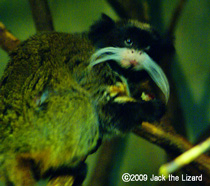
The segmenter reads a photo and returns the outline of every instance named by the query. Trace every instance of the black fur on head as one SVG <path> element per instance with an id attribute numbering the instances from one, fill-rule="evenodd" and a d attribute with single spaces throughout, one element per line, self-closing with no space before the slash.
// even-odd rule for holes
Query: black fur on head
<path id="1" fill-rule="evenodd" d="M 104 14 L 103 13 L 101 19 L 92 25 L 89 33 L 89 37 L 97 48 L 110 47 L 110 46 L 115 47 L 121 47 L 132 48 L 145 51 L 151 57 L 157 62 L 158 62 L 165 53 L 174 50 L 173 44 L 169 38 L 162 38 L 156 30 L 148 24 L 137 21 L 131 20 L 124 20 L 115 22 L 111 18 Z"/>

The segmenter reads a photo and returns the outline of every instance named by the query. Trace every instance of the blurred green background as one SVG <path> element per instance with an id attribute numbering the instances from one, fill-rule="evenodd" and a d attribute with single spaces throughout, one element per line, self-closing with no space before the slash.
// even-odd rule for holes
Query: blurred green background
<path id="1" fill-rule="evenodd" d="M 187 2 L 186 6 L 179 21 L 175 34 L 176 39 L 175 46 L 177 51 L 176 58 L 173 63 L 171 72 L 176 83 L 177 89 L 185 119 L 186 126 L 187 138 L 194 143 L 198 141 L 203 133 L 209 134 L 210 125 L 210 46 L 210 0 L 205 0 L 201 1 L 197 0 L 192 0 Z M 138 182 L 126 183 L 122 182 L 121 177 L 124 172 L 139 174 L 157 175 L 159 166 L 166 161 L 166 155 L 163 150 L 142 139 L 131 134 L 128 134 L 125 139 L 123 154 L 120 159 L 119 165 L 117 171 L 113 171 L 113 176 L 111 185 L 115 186 L 156 185 L 160 184 L 156 182 L 150 182 L 142 183 Z M 79 32 L 86 31 L 95 20 L 99 19 L 102 12 L 107 14 L 114 19 L 118 19 L 118 16 L 105 0 L 48 0 L 53 18 L 55 30 L 63 32 Z M 35 33 L 35 29 L 30 10 L 29 4 L 27 0 L 0 0 L 0 21 L 4 23 L 7 28 L 18 38 L 23 41 Z M 149 0 L 150 4 L 154 6 L 151 13 L 151 19 L 154 26 L 163 31 L 169 24 L 172 13 L 179 0 L 154 0 L 156 1 Z M 1 76 L 9 58 L 6 52 L 0 49 L 0 76 Z M 90 174 L 97 156 L 97 153 L 88 158 L 89 168 L 89 174 Z M 38 185 L 44 185 L 43 182 Z"/>

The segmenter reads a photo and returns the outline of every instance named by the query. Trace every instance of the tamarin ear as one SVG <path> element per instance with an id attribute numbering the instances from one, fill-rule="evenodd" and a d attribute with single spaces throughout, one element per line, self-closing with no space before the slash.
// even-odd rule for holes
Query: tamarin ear
<path id="1" fill-rule="evenodd" d="M 90 29 L 89 33 L 89 37 L 93 42 L 93 43 L 97 45 L 97 44 L 101 43 L 100 42 L 104 37 L 106 35 L 114 28 L 115 28 L 115 23 L 110 17 L 103 13 L 100 20 L 93 24 Z"/>
<path id="2" fill-rule="evenodd" d="M 169 53 L 174 53 L 175 51 L 174 42 L 175 38 L 168 35 L 164 35 L 163 38 L 162 43 L 162 47 L 164 51 L 164 52 Z"/>
<path id="3" fill-rule="evenodd" d="M 111 23 L 115 24 L 115 23 L 109 16 L 104 13 L 102 13 L 101 18 L 103 20 L 109 23 Z"/>
<path id="4" fill-rule="evenodd" d="M 162 37 L 160 46 L 159 50 L 158 54 L 159 52 L 159 55 L 161 55 L 160 59 L 165 56 L 170 55 L 175 53 L 174 40 L 175 39 L 168 35 L 163 35 Z"/>
<path id="5" fill-rule="evenodd" d="M 163 57 L 168 55 L 173 54 L 175 53 L 174 40 L 175 39 L 170 36 L 166 34 L 165 34 L 161 36 L 159 35 L 158 37 L 156 34 L 156 41 L 153 45 L 152 49 L 149 53 L 150 57 L 151 55 L 153 59 L 158 63 L 158 61 L 160 61 Z"/>

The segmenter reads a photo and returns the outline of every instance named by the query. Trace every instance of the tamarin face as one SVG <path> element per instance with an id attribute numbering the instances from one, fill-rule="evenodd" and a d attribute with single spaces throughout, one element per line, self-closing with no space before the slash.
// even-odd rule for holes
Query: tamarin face
<path id="1" fill-rule="evenodd" d="M 159 35 L 149 24 L 136 21 L 132 20 L 115 22 L 110 18 L 104 14 L 102 16 L 102 20 L 99 21 L 92 25 L 90 34 L 89 35 L 90 37 L 98 48 L 111 47 L 119 47 L 123 48 L 124 47 L 132 49 L 145 51 L 147 53 L 155 60 L 156 60 L 161 57 L 158 55 L 159 51 L 161 48 L 162 43 L 161 39 Z"/>
<path id="2" fill-rule="evenodd" d="M 102 19 L 92 26 L 89 36 L 95 45 L 98 50 L 92 55 L 91 62 L 91 66 L 93 66 L 103 62 L 109 62 L 110 66 L 115 70 L 122 74 L 126 78 L 133 80 L 139 77 L 139 81 L 145 70 L 147 73 L 161 90 L 165 97 L 167 103 L 169 96 L 169 86 L 168 81 L 163 71 L 157 63 L 160 59 L 164 52 L 167 47 L 165 43 L 161 38 L 159 34 L 148 24 L 132 20 L 115 22 L 110 18 L 103 14 Z M 168 45 L 172 48 L 170 44 Z"/>

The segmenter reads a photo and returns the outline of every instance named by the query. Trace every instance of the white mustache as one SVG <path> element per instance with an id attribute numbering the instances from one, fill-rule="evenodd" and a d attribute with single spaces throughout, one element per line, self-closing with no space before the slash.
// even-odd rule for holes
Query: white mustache
<path id="1" fill-rule="evenodd" d="M 90 59 L 90 63 L 89 67 L 92 67 L 100 63 L 112 60 L 112 61 L 116 61 L 119 65 L 125 68 L 128 68 L 130 64 L 129 64 L 129 60 L 134 59 L 137 63 L 134 67 L 133 69 L 137 71 L 144 70 L 146 70 L 152 79 L 164 94 L 166 103 L 168 102 L 170 91 L 168 80 L 165 74 L 159 65 L 146 53 L 142 51 L 137 51 L 130 49 L 126 48 L 112 47 L 107 47 L 98 50 L 92 55 Z M 127 61 L 127 67 L 122 65 L 122 61 L 126 61 L 127 59 L 128 63 Z"/>

